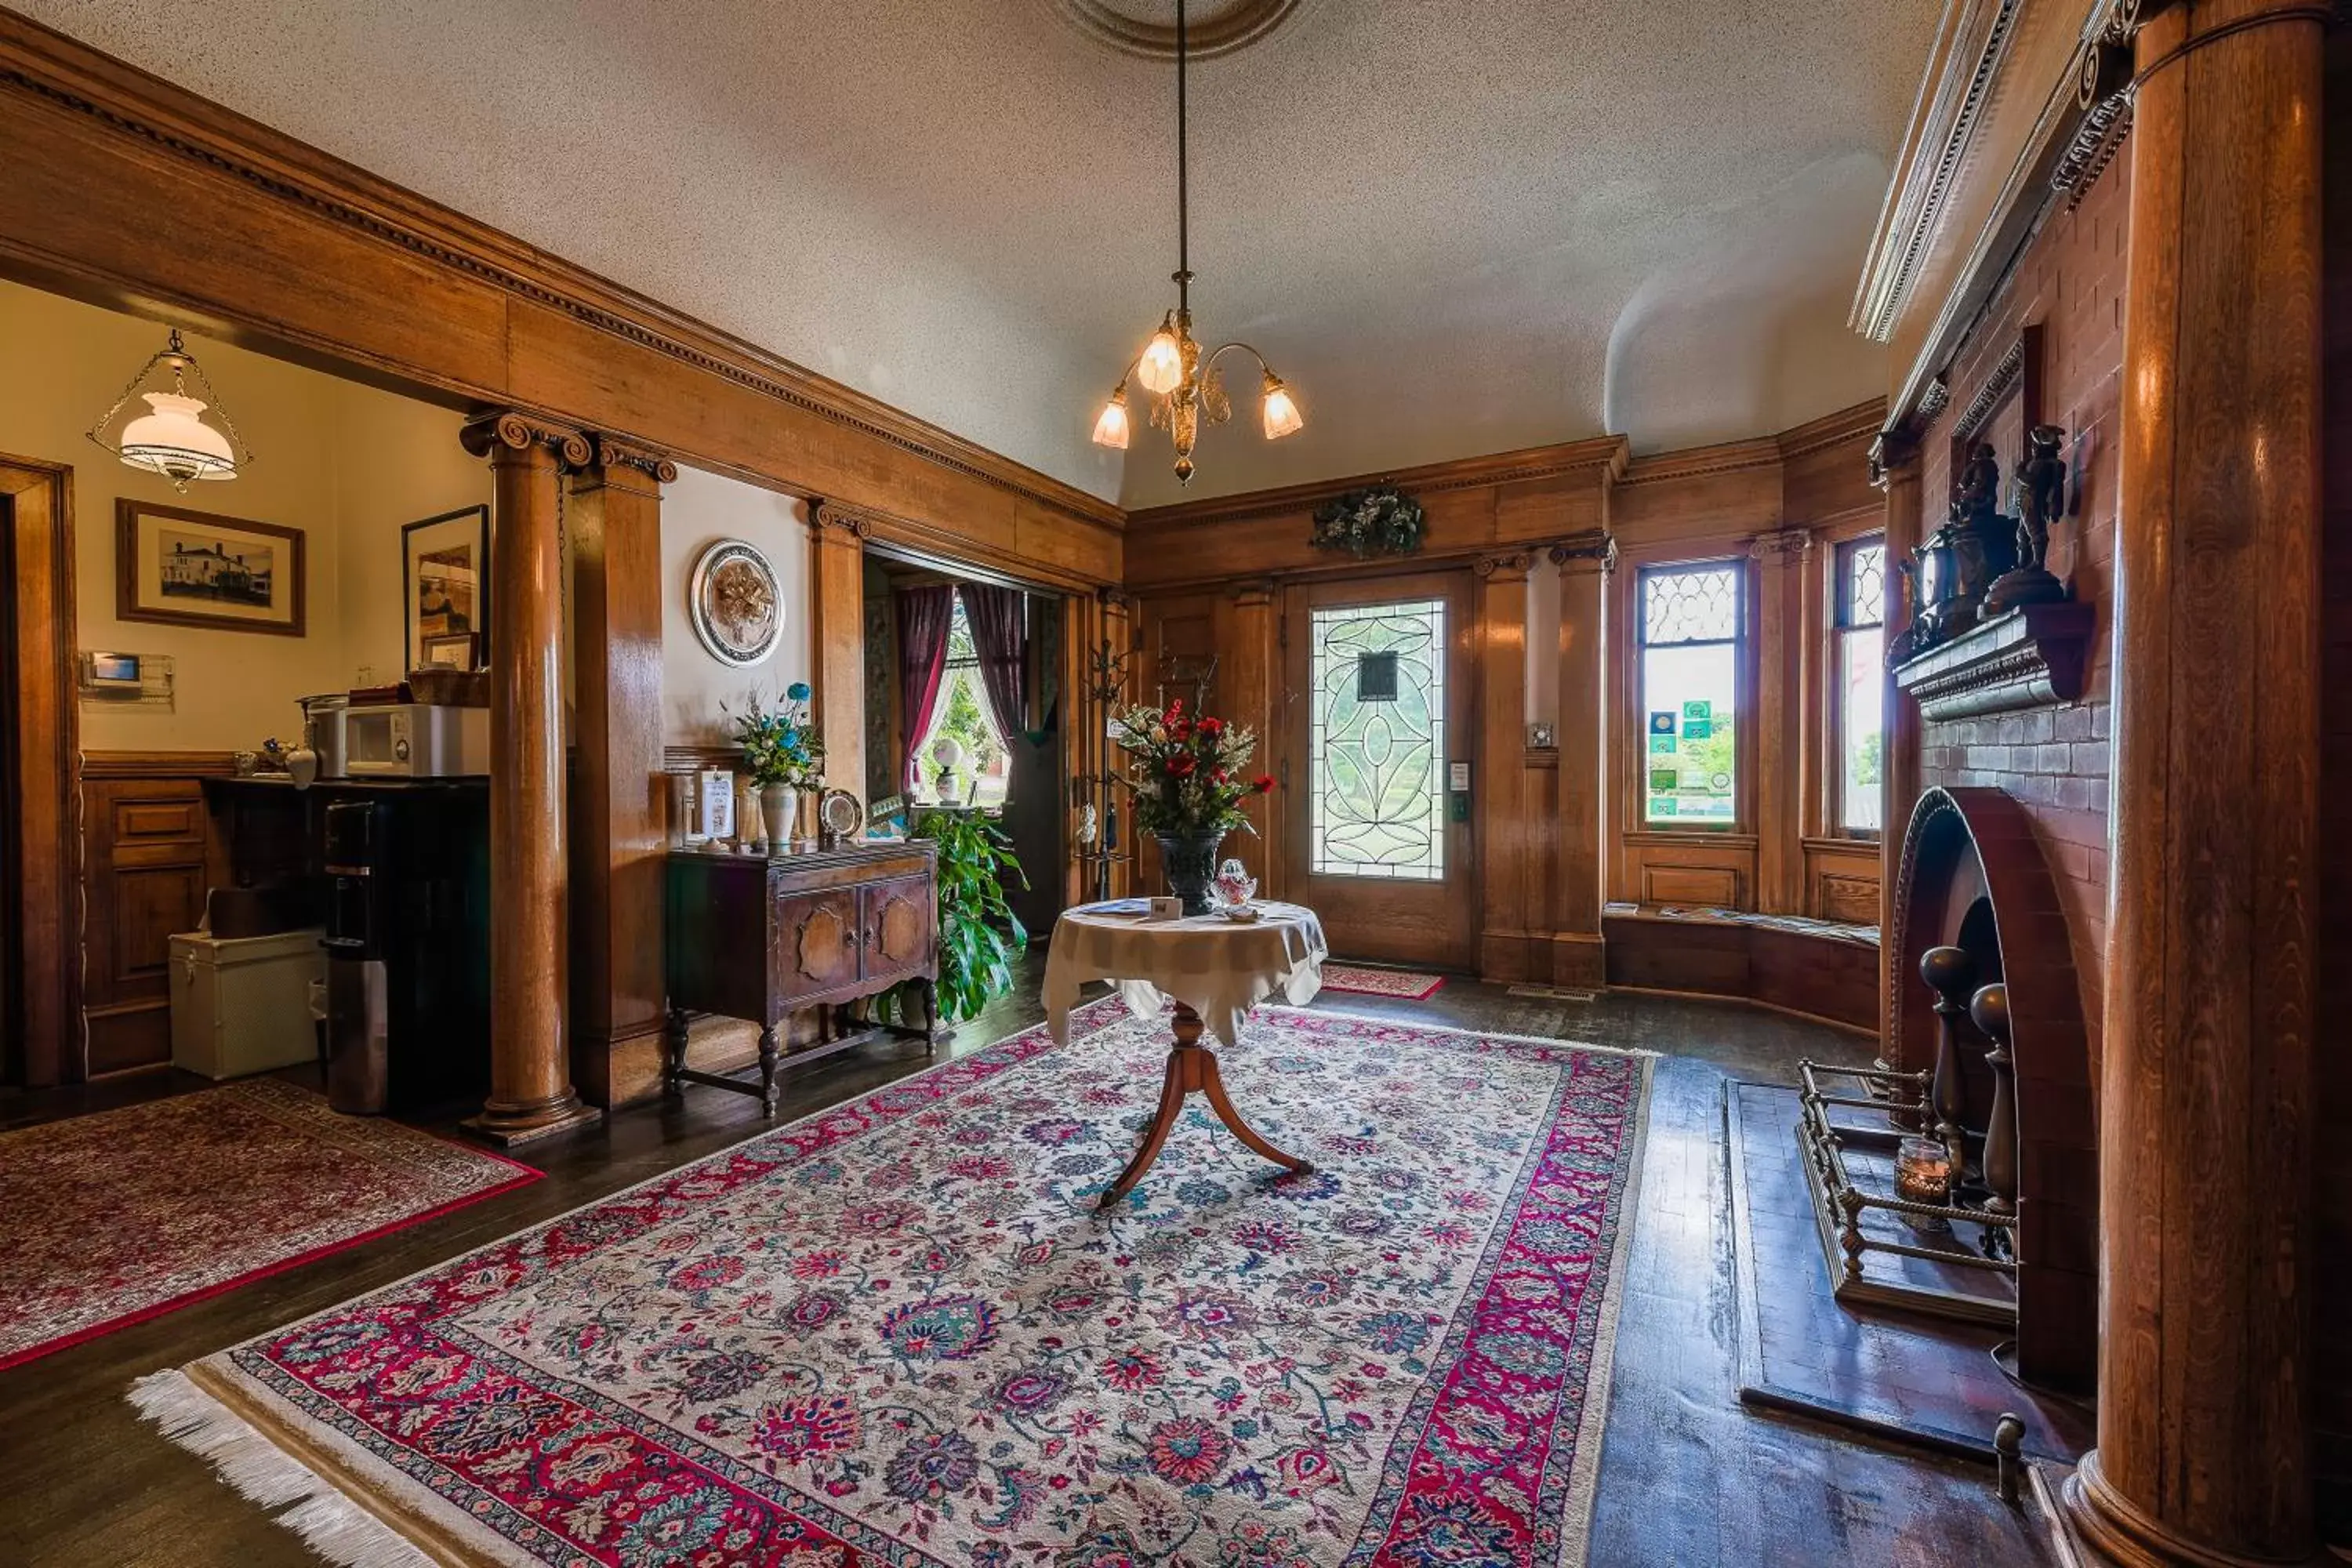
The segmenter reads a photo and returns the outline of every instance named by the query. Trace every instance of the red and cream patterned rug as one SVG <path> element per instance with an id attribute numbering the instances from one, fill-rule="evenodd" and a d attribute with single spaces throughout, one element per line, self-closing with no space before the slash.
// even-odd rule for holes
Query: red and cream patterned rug
<path id="1" fill-rule="evenodd" d="M 338 1116 L 316 1092 L 265 1077 L 0 1134 L 0 1368 L 31 1360 L 538 1178 L 530 1167 L 390 1121 Z"/>
<path id="2" fill-rule="evenodd" d="M 1165 1058 L 1167 1027 L 1104 1000 L 1081 1010 L 1059 1049 L 1041 1028 L 939 1067 L 184 1369 L 142 1379 L 131 1395 L 144 1412 L 336 1563 L 951 1565 L 956 1568 L 1582 1563 L 1647 1093 L 1649 1060 L 1593 1048 L 1263 1007 L 1223 1067 L 1233 1098 L 1261 1131 L 1323 1169 L 1280 1176 L 1195 1107 L 1137 1192 L 1106 1214 L 1096 1205 L 1150 1115 Z"/>
<path id="3" fill-rule="evenodd" d="M 1434 994 L 1444 984 L 1443 976 L 1424 973 L 1373 968 L 1327 963 L 1322 969 L 1322 990 L 1375 995 L 1408 1000 L 1423 1000 Z"/>

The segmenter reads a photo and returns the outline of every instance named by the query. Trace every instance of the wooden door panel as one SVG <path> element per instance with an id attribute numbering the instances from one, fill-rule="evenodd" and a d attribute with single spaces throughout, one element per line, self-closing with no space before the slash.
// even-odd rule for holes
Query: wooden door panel
<path id="1" fill-rule="evenodd" d="M 1282 895 L 1317 910 L 1336 956 L 1466 971 L 1475 968 L 1479 885 L 1471 823 L 1454 817 L 1449 773 L 1453 763 L 1474 763 L 1478 752 L 1474 595 L 1470 574 L 1454 571 L 1375 576 L 1294 586 L 1286 596 L 1281 754 L 1286 783 Z M 1443 648 L 1406 641 L 1396 676 L 1402 702 L 1394 718 L 1381 713 L 1382 737 L 1403 736 L 1407 753 L 1398 753 L 1345 716 L 1363 717 L 1361 698 L 1334 707 L 1316 684 L 1316 612 L 1430 604 L 1442 606 Z M 1318 780 L 1343 777 L 1318 767 L 1318 713 L 1349 731 L 1339 747 L 1322 742 L 1325 768 L 1338 756 L 1427 755 L 1433 773 L 1411 763 L 1408 780 L 1351 791 L 1343 785 L 1324 802 L 1325 841 L 1339 846 L 1318 870 L 1316 853 Z M 1356 804 L 1397 800 L 1399 788 L 1417 801 L 1423 789 L 1434 790 L 1437 816 L 1433 827 L 1391 828 L 1384 805 L 1363 814 Z M 1442 676 L 1442 699 L 1432 712 L 1412 702 L 1415 646 L 1433 656 L 1419 660 L 1427 676 Z M 1378 666 L 1362 664 L 1349 677 L 1345 658 L 1352 641 L 1340 641 L 1326 662 L 1326 681 L 1382 679 Z M 1438 874 L 1431 878 L 1379 874 L 1382 859 L 1411 868 L 1434 858 Z M 1393 640 L 1385 635 L 1363 638 L 1360 652 L 1382 653 L 1370 644 Z M 1424 754 L 1417 750 L 1423 733 L 1435 742 Z M 1354 811 L 1344 830 L 1333 826 Z"/>
<path id="2" fill-rule="evenodd" d="M 778 995 L 785 1005 L 856 983 L 860 974 L 858 899 L 854 888 L 796 896 L 780 901 L 777 910 L 778 950 L 774 956 Z"/>
<path id="3" fill-rule="evenodd" d="M 934 886 L 930 877 L 898 879 L 863 889 L 865 912 L 863 953 L 865 979 L 875 982 L 911 976 L 929 970 L 935 938 Z"/>

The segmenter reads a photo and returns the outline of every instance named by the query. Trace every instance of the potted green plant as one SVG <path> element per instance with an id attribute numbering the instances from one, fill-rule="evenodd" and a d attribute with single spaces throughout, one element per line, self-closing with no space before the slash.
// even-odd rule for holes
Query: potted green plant
<path id="1" fill-rule="evenodd" d="M 1255 831 L 1241 805 L 1249 798 L 1272 792 L 1276 782 L 1270 775 L 1242 776 L 1255 749 L 1255 733 L 1210 715 L 1187 715 L 1181 697 L 1160 710 L 1139 705 L 1116 720 L 1114 740 L 1133 759 L 1124 781 L 1135 798 L 1135 822 L 1158 841 L 1171 890 L 1181 898 L 1187 916 L 1210 912 L 1208 889 L 1213 878 L 1217 850 L 1229 830 Z"/>
<path id="2" fill-rule="evenodd" d="M 993 997 L 1012 991 L 1012 960 L 1026 948 L 1027 931 L 1009 906 L 1003 881 L 1009 875 L 1028 885 L 1007 838 L 990 820 L 975 812 L 933 810 L 921 812 L 910 834 L 935 845 L 940 1022 L 956 1023 L 973 1016 Z"/>
<path id="3" fill-rule="evenodd" d="M 749 710 L 735 719 L 734 739 L 743 751 L 746 768 L 758 791 L 762 824 L 772 852 L 789 845 L 797 817 L 800 791 L 820 787 L 824 778 L 824 743 L 809 718 L 812 689 L 804 681 L 789 685 L 782 700 L 771 710 L 755 693 Z"/>

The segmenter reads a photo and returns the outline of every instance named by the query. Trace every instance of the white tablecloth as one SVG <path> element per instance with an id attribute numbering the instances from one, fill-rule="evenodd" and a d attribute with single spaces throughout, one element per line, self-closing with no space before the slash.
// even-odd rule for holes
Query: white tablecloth
<path id="1" fill-rule="evenodd" d="M 1255 1003 L 1276 994 L 1294 1006 L 1310 1001 L 1320 988 L 1320 967 L 1328 949 L 1314 911 L 1300 906 L 1261 901 L 1259 921 L 1237 923 L 1214 915 L 1159 921 L 1118 910 L 1118 904 L 1081 906 L 1063 912 L 1051 939 L 1043 994 L 1052 1035 L 1058 1043 L 1067 1042 L 1067 1019 L 1086 982 L 1098 979 L 1115 981 L 1127 1005 L 1138 1016 L 1156 1016 L 1164 993 L 1194 1008 L 1220 1042 L 1235 1045 L 1242 1021 Z"/>

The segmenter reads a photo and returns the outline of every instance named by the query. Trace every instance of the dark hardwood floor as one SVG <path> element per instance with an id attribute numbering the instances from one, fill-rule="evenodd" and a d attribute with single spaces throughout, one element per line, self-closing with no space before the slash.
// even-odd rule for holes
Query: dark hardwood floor
<path id="1" fill-rule="evenodd" d="M 1727 1078 L 1790 1083 L 1798 1057 L 1861 1060 L 1869 1053 L 1860 1037 L 1740 1005 L 1613 992 L 1588 1003 L 1512 995 L 1501 987 L 1454 980 L 1426 1003 L 1331 994 L 1320 1007 L 1663 1051 L 1655 1079 L 1590 1558 L 1595 1568 L 1636 1564 L 2003 1566 L 2047 1562 L 2040 1520 L 1998 1502 L 1989 1469 L 1868 1442 L 1834 1427 L 1743 1409 L 1735 1397 L 1738 1350 L 1722 1095 Z M 525 1155 L 548 1180 L 0 1374 L 0 1563 L 135 1568 L 295 1568 L 318 1561 L 262 1511 L 217 1484 L 208 1466 L 160 1438 L 134 1416 L 122 1391 L 140 1373 L 176 1366 L 761 1131 L 754 1102 L 706 1090 Z M 926 1066 L 920 1047 L 879 1045 L 787 1077 L 784 1116 L 803 1115 Z M 0 1128 L 200 1084 L 160 1074 L 65 1095 L 0 1097 Z M 959 1032 L 949 1050 L 972 1050 L 1038 1020 L 1034 956 L 1017 993 Z"/>

